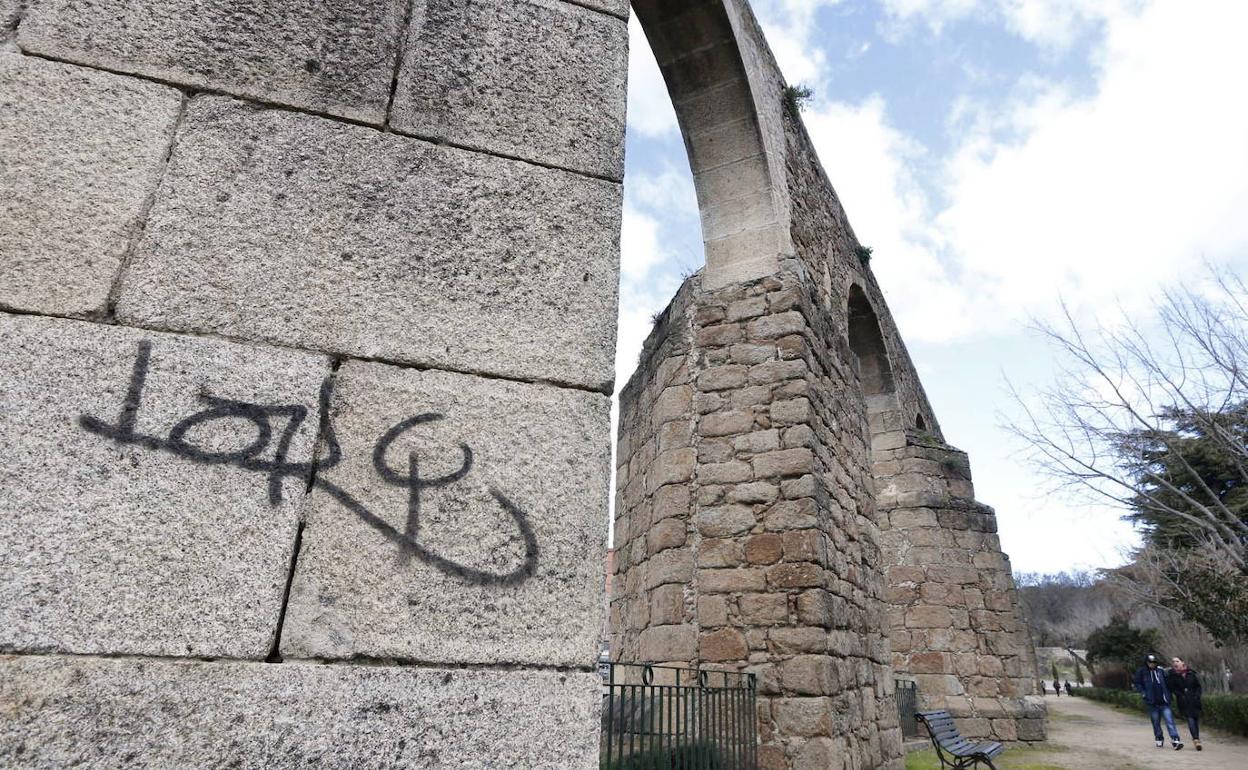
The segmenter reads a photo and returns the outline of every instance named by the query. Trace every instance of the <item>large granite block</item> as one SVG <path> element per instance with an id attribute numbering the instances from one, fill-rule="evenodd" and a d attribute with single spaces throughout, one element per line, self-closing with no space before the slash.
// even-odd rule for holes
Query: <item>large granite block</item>
<path id="1" fill-rule="evenodd" d="M 118 316 L 142 326 L 219 333 L 365 357 L 608 389 L 613 373 L 621 188 L 617 184 L 285 111 L 259 110 L 228 99 L 206 97 L 192 100 L 162 187 L 119 300 Z"/>
<path id="2" fill-rule="evenodd" d="M 609 461 L 609 399 L 596 393 L 432 371 L 424 372 L 378 364 L 346 362 L 335 376 L 330 423 L 341 449 L 341 460 L 318 473 L 283 630 L 281 652 L 288 657 L 345 658 L 358 656 L 442 663 L 494 663 L 589 666 L 596 658 L 602 625 L 602 574 Z"/>
<path id="3" fill-rule="evenodd" d="M 629 0 L 564 0 L 564 1 L 602 12 L 611 14 L 627 20 L 630 12 L 630 5 Z"/>
<path id="4" fill-rule="evenodd" d="M 318 393 L 330 367 L 323 356 L 65 320 L 0 314 L 0 444 L 6 452 L 0 475 L 0 650 L 264 658 L 274 641 L 318 424 Z M 273 470 L 280 457 L 297 467 Z"/>
<path id="5" fill-rule="evenodd" d="M 623 171 L 628 35 L 626 21 L 559 0 L 428 0 L 418 4 L 407 40 L 390 122 L 396 130 L 614 179 L 622 179 Z"/>
<path id="6" fill-rule="evenodd" d="M 181 106 L 181 94 L 174 89 L 98 71 L 0 52 L 0 307 L 60 315 L 83 316 L 102 313 L 123 257 L 137 235 L 145 202 L 155 189 Z"/>
<path id="7" fill-rule="evenodd" d="M 408 0 L 268 0 L 259 3 L 234 0 L 37 0 L 19 27 L 18 42 L 26 50 L 62 59 L 240 95 L 376 124 L 384 122 Z"/>
<path id="8" fill-rule="evenodd" d="M 384 768 L 547 768 L 551 770 L 597 770 L 600 684 L 595 674 L 518 671 L 459 671 L 375 666 L 243 663 L 15 656 L 0 658 L 0 766 L 25 770 L 50 770 L 71 767 L 177 770 L 203 768 L 380 770 Z"/>

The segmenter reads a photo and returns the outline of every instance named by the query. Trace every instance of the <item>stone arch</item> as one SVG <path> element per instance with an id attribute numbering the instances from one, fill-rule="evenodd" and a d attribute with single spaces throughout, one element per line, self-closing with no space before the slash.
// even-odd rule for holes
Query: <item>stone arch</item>
<path id="1" fill-rule="evenodd" d="M 870 403 L 874 397 L 893 394 L 895 390 L 892 366 L 876 314 L 862 288 L 857 284 L 852 284 L 849 291 L 848 304 L 848 333 L 850 349 L 858 359 L 860 379 L 864 392 Z"/>
<path id="2" fill-rule="evenodd" d="M 774 274 L 781 254 L 789 251 L 783 162 L 776 160 L 780 153 L 769 150 L 767 137 L 780 135 L 777 94 L 767 94 L 768 87 L 778 82 L 762 63 L 745 59 L 741 39 L 756 26 L 740 0 L 633 0 L 633 8 L 659 64 L 682 131 L 695 184 L 706 252 L 703 285 L 709 289 Z"/>

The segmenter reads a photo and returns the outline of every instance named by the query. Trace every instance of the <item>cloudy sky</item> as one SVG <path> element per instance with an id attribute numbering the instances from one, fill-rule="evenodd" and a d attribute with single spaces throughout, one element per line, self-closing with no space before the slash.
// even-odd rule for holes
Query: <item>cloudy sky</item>
<path id="1" fill-rule="evenodd" d="M 1158 291 L 1200 271 L 1204 259 L 1248 271 L 1248 16 L 1248 3 L 1225 0 L 752 0 L 787 78 L 815 90 L 803 117 L 860 239 L 875 250 L 872 263 L 950 442 L 970 452 L 979 498 L 998 510 L 1002 539 L 1018 571 L 1046 571 L 1117 564 L 1132 532 L 1113 513 L 1053 494 L 1020 457 L 1022 448 L 1000 427 L 1012 412 L 1004 378 L 1027 391 L 1053 378 L 1052 354 L 1027 328 L 1029 319 L 1051 318 L 1063 297 L 1081 317 L 1124 311 L 1146 319 Z M 697 206 L 676 121 L 645 37 L 633 22 L 617 376 L 621 385 L 631 375 L 652 314 L 666 305 L 682 278 L 704 263 Z"/>

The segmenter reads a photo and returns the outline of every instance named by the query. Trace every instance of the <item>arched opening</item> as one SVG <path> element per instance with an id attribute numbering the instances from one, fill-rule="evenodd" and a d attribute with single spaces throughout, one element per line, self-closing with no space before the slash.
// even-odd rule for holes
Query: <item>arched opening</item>
<path id="1" fill-rule="evenodd" d="M 848 306 L 848 334 L 850 348 L 858 359 L 860 380 L 869 404 L 873 403 L 871 397 L 895 392 L 892 370 L 880 327 L 875 313 L 862 288 L 855 284 L 850 287 Z"/>
<path id="2" fill-rule="evenodd" d="M 685 142 L 697 195 L 706 253 L 703 287 L 712 288 L 773 274 L 788 238 L 782 208 L 783 171 L 766 145 L 762 123 L 770 118 L 765 104 L 778 103 L 777 95 L 760 93 L 756 80 L 770 82 L 760 63 L 743 61 L 739 42 L 744 18 L 736 0 L 634 0 L 632 6 L 654 53 L 667 87 Z"/>

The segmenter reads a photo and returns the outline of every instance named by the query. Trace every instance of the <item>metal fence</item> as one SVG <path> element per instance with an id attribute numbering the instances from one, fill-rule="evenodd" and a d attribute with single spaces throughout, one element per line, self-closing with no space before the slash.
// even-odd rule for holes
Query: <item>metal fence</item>
<path id="1" fill-rule="evenodd" d="M 903 739 L 918 738 L 921 734 L 916 717 L 918 705 L 917 683 L 913 681 L 897 679 L 895 682 L 896 698 L 898 706 L 900 725 Z"/>
<path id="2" fill-rule="evenodd" d="M 756 707 L 756 677 L 749 674 L 636 664 L 609 663 L 599 667 L 603 674 L 602 742 L 600 748 L 601 770 L 757 770 Z"/>

